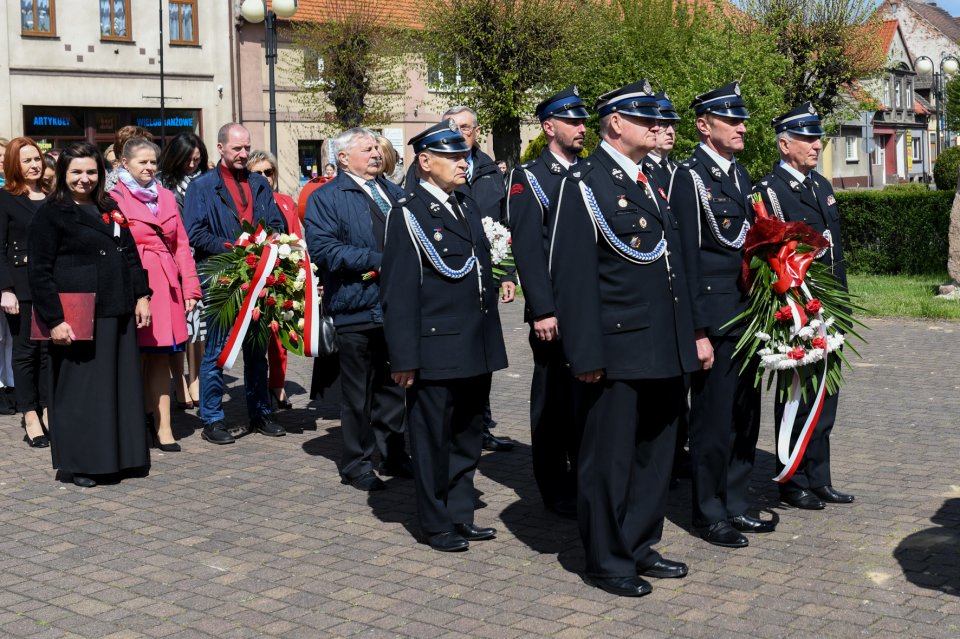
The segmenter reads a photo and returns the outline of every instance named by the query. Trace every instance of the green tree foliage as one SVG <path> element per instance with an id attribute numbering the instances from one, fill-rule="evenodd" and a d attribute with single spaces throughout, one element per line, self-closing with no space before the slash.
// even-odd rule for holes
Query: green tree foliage
<path id="1" fill-rule="evenodd" d="M 520 128 L 523 120 L 529 118 L 545 87 L 554 85 L 563 68 L 577 64 L 568 54 L 572 45 L 588 31 L 592 5 L 574 0 L 423 0 L 421 15 L 425 28 L 427 68 L 457 68 L 461 82 L 445 85 L 444 106 L 466 104 L 478 112 L 482 127 L 492 132 L 495 156 L 515 165 L 520 156 Z"/>
<path id="2" fill-rule="evenodd" d="M 954 193 L 952 185 L 949 191 L 895 190 L 856 190 L 837 193 L 838 205 L 843 217 L 842 238 L 848 272 L 876 274 L 922 274 L 943 272 L 948 256 L 948 230 Z M 955 167 L 953 179 L 957 181 Z"/>
<path id="3" fill-rule="evenodd" d="M 395 119 L 391 112 L 395 106 L 402 105 L 403 96 L 408 86 L 405 55 L 408 50 L 411 36 L 401 25 L 396 24 L 385 9 L 385 4 L 376 0 L 330 0 L 324 4 L 328 11 L 324 22 L 299 22 L 294 24 L 294 44 L 303 51 L 303 64 L 289 73 L 300 90 L 296 99 L 308 116 L 324 125 L 330 133 L 358 126 L 377 126 L 389 123 Z"/>
<path id="4" fill-rule="evenodd" d="M 944 90 L 944 120 L 945 128 L 950 131 L 960 131 L 960 75 L 955 75 L 947 81 Z"/>
<path id="5" fill-rule="evenodd" d="M 937 189 L 941 191 L 947 191 L 953 193 L 956 189 L 960 172 L 960 147 L 954 146 L 942 150 L 934 165 L 933 175 Z"/>
<path id="6" fill-rule="evenodd" d="M 787 110 L 782 81 L 786 71 L 786 61 L 776 50 L 774 41 L 770 36 L 750 27 L 731 5 L 709 0 L 616 0 L 609 5 L 593 8 L 599 14 L 589 26 L 589 37 L 579 41 L 570 57 L 576 64 L 569 65 L 562 84 L 577 83 L 590 109 L 598 96 L 614 88 L 646 77 L 655 87 L 666 89 L 682 119 L 677 128 L 677 139 L 673 157 L 679 160 L 689 157 L 698 141 L 693 111 L 688 108 L 695 95 L 738 79 L 750 113 L 745 150 L 736 157 L 756 178 L 768 173 L 777 154 L 770 119 Z"/>
<path id="7" fill-rule="evenodd" d="M 846 88 L 851 82 L 877 75 L 886 65 L 886 54 L 879 36 L 880 19 L 873 0 L 743 0 L 741 6 L 756 23 L 757 30 L 770 38 L 787 62 L 786 72 L 780 79 L 784 87 L 786 103 L 793 105 L 809 100 L 823 117 L 843 110 L 851 100 Z"/>

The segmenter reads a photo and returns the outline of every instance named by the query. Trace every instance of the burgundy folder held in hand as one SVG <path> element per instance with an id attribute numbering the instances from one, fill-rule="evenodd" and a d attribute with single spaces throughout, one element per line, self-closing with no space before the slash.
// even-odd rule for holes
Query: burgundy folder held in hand
<path id="1" fill-rule="evenodd" d="M 59 296 L 63 310 L 65 322 L 69 324 L 76 336 L 76 341 L 93 341 L 95 310 L 95 293 L 60 293 Z M 50 340 L 50 328 L 38 317 L 34 306 L 31 323 L 31 340 Z"/>

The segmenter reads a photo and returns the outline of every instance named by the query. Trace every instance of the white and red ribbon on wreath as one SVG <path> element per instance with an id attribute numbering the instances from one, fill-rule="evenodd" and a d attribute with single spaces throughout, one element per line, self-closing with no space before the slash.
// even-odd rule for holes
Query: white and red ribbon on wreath
<path id="1" fill-rule="evenodd" d="M 228 369 L 232 368 L 242 348 L 252 318 L 252 314 L 261 292 L 266 286 L 267 278 L 271 275 L 278 260 L 279 251 L 278 234 L 269 235 L 259 224 L 253 236 L 243 233 L 234 246 L 243 247 L 254 244 L 262 246 L 258 262 L 238 315 L 230 332 L 224 347 L 217 359 L 217 365 Z M 304 355 L 314 357 L 318 355 L 318 334 L 320 318 L 317 281 L 305 249 L 303 255 L 303 267 L 306 272 L 304 310 Z"/>
<path id="2" fill-rule="evenodd" d="M 823 363 L 823 372 L 819 383 L 815 400 L 793 448 L 791 450 L 790 442 L 796 422 L 796 417 L 802 397 L 802 385 L 799 373 L 795 369 L 791 383 L 790 399 L 786 402 L 781 420 L 777 445 L 777 453 L 780 463 L 784 465 L 783 469 L 773 480 L 779 483 L 785 483 L 793 476 L 803 458 L 806 448 L 818 422 L 824 404 L 826 393 L 826 382 L 828 353 L 824 348 Z M 798 333 L 803 326 L 803 311 L 791 297 L 787 295 L 787 302 L 793 313 L 793 333 Z M 827 338 L 827 333 L 821 310 L 816 310 L 816 317 L 820 322 L 818 329 L 821 336 Z M 806 285 L 801 279 L 800 290 L 809 298 L 813 297 Z"/>

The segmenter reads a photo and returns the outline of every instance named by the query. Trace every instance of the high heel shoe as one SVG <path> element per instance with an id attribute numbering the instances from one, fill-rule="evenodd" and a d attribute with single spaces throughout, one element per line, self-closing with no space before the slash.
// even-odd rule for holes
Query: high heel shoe
<path id="1" fill-rule="evenodd" d="M 293 406 L 289 399 L 281 399 L 277 394 L 272 392 L 271 394 L 275 404 L 278 409 L 290 410 L 293 409 Z"/>
<path id="2" fill-rule="evenodd" d="M 158 449 L 163 452 L 181 452 L 182 450 L 181 446 L 176 442 L 168 444 L 160 443 L 159 438 L 154 426 L 153 413 L 146 414 L 146 423 L 148 432 L 150 436 L 153 447 Z"/>
<path id="3" fill-rule="evenodd" d="M 26 422 L 24 417 L 22 420 L 22 424 L 25 434 L 23 440 L 32 448 L 46 448 L 50 446 L 49 435 L 45 426 L 41 420 L 40 423 L 42 434 L 34 437 L 31 437 L 26 431 Z"/>
<path id="4" fill-rule="evenodd" d="M 196 407 L 194 402 L 191 400 L 181 402 L 179 399 L 176 403 L 178 408 L 182 410 L 192 410 Z"/>

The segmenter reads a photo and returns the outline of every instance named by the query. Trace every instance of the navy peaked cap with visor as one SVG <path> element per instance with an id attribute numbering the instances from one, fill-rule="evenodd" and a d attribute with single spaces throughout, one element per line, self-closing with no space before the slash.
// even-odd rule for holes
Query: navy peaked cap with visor
<path id="1" fill-rule="evenodd" d="M 816 110 L 810 102 L 806 102 L 801 105 L 773 119 L 771 123 L 776 133 L 787 132 L 803 135 L 821 137 L 825 133 Z"/>
<path id="2" fill-rule="evenodd" d="M 743 119 L 749 119 L 749 114 L 742 98 L 739 83 L 735 81 L 726 85 L 696 96 L 690 106 L 698 117 L 708 113 L 721 116 Z"/>
<path id="3" fill-rule="evenodd" d="M 627 115 L 656 119 L 660 119 L 661 114 L 650 84 L 645 78 L 639 81 L 609 92 L 599 97 L 595 108 L 599 116 L 603 117 L 615 112 Z"/>
<path id="4" fill-rule="evenodd" d="M 431 151 L 441 153 L 457 153 L 470 151 L 454 119 L 447 119 L 429 128 L 410 139 L 407 143 L 413 147 L 414 153 L 418 154 L 424 151 Z"/>
<path id="5" fill-rule="evenodd" d="M 671 100 L 664 90 L 653 95 L 657 102 L 660 113 L 660 119 L 670 121 L 679 121 L 681 118 L 677 113 Z"/>
<path id="6" fill-rule="evenodd" d="M 574 85 L 562 91 L 545 99 L 537 105 L 535 112 L 537 118 L 542 122 L 551 117 L 573 119 L 587 119 L 589 115 L 581 98 L 580 99 L 578 87 Z"/>

